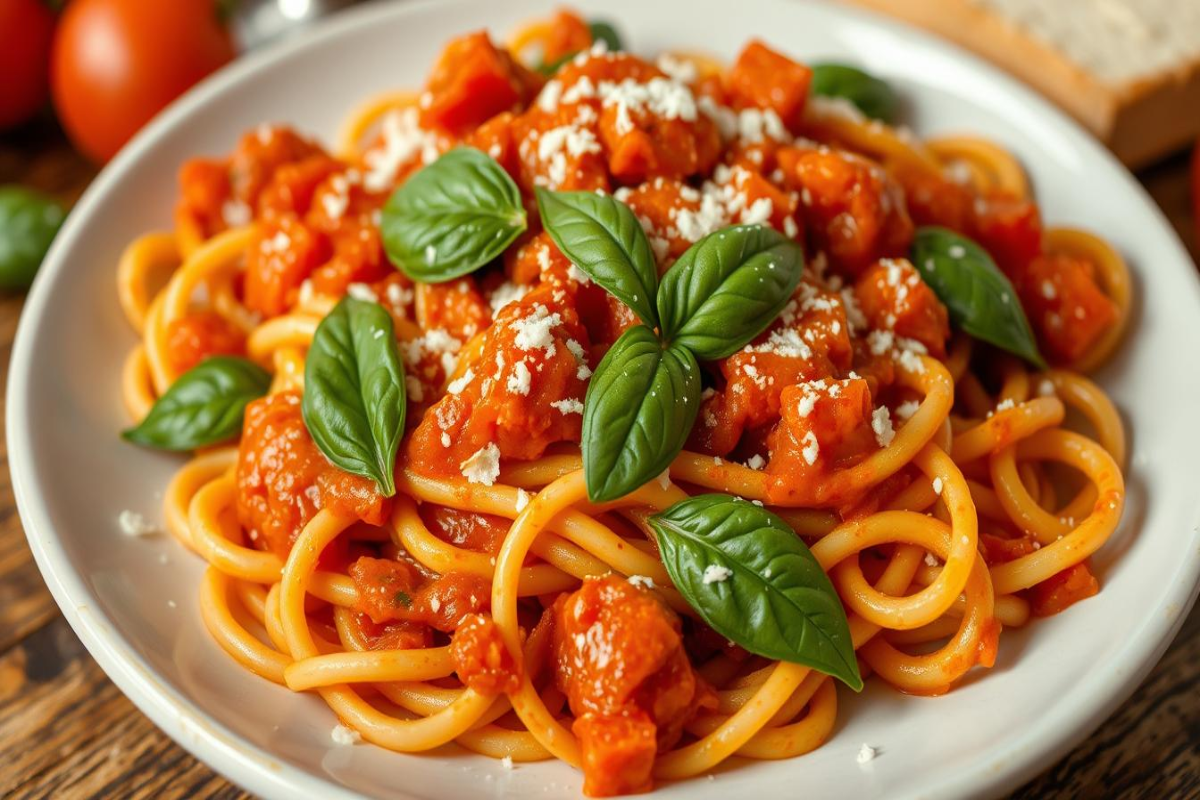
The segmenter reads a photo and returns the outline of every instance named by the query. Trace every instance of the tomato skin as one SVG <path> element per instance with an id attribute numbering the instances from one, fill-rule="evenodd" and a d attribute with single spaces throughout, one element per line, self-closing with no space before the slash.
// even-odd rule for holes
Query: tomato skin
<path id="1" fill-rule="evenodd" d="M 1191 161 L 1191 194 L 1193 207 L 1194 225 L 1193 235 L 1198 248 L 1200 248 L 1200 140 L 1198 140 L 1193 150 Z"/>
<path id="2" fill-rule="evenodd" d="M 0 131 L 29 120 L 47 102 L 49 85 L 48 79 L 51 43 L 55 24 L 55 14 L 40 0 L 6 0 L 0 3 L 0 77 Z"/>
<path id="3" fill-rule="evenodd" d="M 54 40 L 51 62 L 51 87 L 56 110 L 73 144 L 91 159 L 101 163 L 111 158 L 132 135 L 173 99 L 235 56 L 231 38 L 220 25 L 213 0 L 73 0 L 67 5 Z"/>

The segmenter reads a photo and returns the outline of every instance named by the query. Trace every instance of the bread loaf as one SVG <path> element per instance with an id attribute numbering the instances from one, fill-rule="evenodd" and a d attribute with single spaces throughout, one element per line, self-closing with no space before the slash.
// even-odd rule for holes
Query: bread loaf
<path id="1" fill-rule="evenodd" d="M 958 43 L 1001 66 L 1045 94 L 1107 143 L 1120 159 L 1132 167 L 1144 165 L 1192 142 L 1200 133 L 1200 0 L 851 0 L 862 5 L 924 27 Z"/>

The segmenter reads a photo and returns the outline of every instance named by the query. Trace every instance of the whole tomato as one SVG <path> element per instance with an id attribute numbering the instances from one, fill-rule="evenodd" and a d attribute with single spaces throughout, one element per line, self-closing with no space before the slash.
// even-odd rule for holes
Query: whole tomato
<path id="1" fill-rule="evenodd" d="M 54 41 L 51 63 L 51 81 L 54 104 L 68 136 L 81 152 L 99 162 L 107 161 L 141 127 L 172 100 L 233 57 L 234 50 L 230 36 L 221 23 L 214 0 L 71 0 L 63 13 Z"/>
<path id="2" fill-rule="evenodd" d="M 49 56 L 56 15 L 40 0 L 0 0 L 0 129 L 12 127 L 29 119 L 45 104 L 48 93 Z"/>
<path id="3" fill-rule="evenodd" d="M 1193 150 L 1191 161 L 1191 188 L 1194 223 L 1194 235 L 1197 248 L 1200 251 L 1200 140 L 1198 140 Z"/>

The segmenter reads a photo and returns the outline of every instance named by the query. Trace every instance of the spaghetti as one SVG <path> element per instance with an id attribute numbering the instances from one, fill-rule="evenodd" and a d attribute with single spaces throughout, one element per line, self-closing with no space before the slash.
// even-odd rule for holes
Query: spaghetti
<path id="1" fill-rule="evenodd" d="M 451 42 L 423 93 L 396 92 L 368 101 L 343 124 L 334 157 L 287 129 L 265 126 L 248 134 L 229 158 L 188 163 L 174 232 L 152 232 L 130 244 L 118 268 L 119 302 L 140 338 L 121 374 L 125 406 L 136 422 L 187 369 L 218 353 L 243 355 L 271 371 L 270 394 L 249 406 L 240 444 L 200 450 L 173 478 L 163 500 L 168 529 L 209 564 L 200 589 L 202 619 L 220 646 L 245 669 L 294 691 L 314 692 L 368 742 L 407 753 L 449 744 L 520 763 L 556 757 L 584 769 L 588 794 L 612 794 L 706 773 L 732 756 L 774 760 L 808 753 L 831 736 L 838 707 L 834 680 L 800 664 L 769 661 L 713 636 L 664 569 L 646 517 L 700 491 L 726 492 L 773 508 L 805 541 L 840 595 L 861 669 L 906 694 L 945 693 L 971 669 L 993 664 L 1002 630 L 1063 609 L 1099 590 L 1086 559 L 1106 542 L 1122 516 L 1125 437 L 1116 409 L 1086 376 L 1118 346 L 1131 306 L 1129 271 L 1108 243 L 1084 231 L 1042 228 L 1023 170 L 1003 148 L 969 136 L 922 141 L 827 98 L 806 97 L 807 68 L 753 43 L 730 69 L 707 57 L 674 53 L 654 64 L 594 47 L 588 25 L 565 11 L 518 33 L 508 54 L 479 33 Z M 735 222 L 763 222 L 807 244 L 809 268 L 792 303 L 767 332 L 731 357 L 704 366 L 708 388 L 690 443 L 661 478 L 603 506 L 589 503 L 579 450 L 578 394 L 604 351 L 633 320 L 629 311 L 577 274 L 544 232 L 522 236 L 495 268 L 444 284 L 414 284 L 387 264 L 380 241 L 379 207 L 407 176 L 459 142 L 483 149 L 511 173 L 528 199 L 535 185 L 613 192 L 640 216 L 662 270 L 704 233 Z M 323 460 L 299 420 L 307 349 L 321 320 L 344 294 L 378 301 L 391 315 L 408 374 L 409 423 L 391 499 Z M 903 256 L 915 223 L 948 226 L 980 241 L 1010 278 L 1053 369 L 1037 370 L 960 332 L 950 337 L 944 309 Z M 544 327 L 531 361 L 511 341 L 537 318 Z M 465 468 L 484 440 L 500 457 L 488 475 Z M 548 81 L 518 61 L 562 62 Z M 604 84 L 634 87 L 616 100 L 584 90 Z M 492 359 L 500 389 L 479 389 Z M 568 636 L 583 614 L 595 625 Z M 499 407 L 483 391 L 507 391 Z"/>

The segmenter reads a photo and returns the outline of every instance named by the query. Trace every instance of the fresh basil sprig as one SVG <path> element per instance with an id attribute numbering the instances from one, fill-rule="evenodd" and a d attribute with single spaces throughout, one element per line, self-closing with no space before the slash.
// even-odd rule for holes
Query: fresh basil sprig
<path id="1" fill-rule="evenodd" d="M 701 392 L 699 367 L 692 353 L 683 346 L 664 347 L 652 330 L 642 324 L 629 328 L 610 349 L 596 369 L 587 389 L 581 437 L 588 494 L 593 501 L 603 502 L 619 498 L 662 473 L 681 450 L 695 420 Z"/>
<path id="2" fill-rule="evenodd" d="M 29 287 L 50 245 L 62 224 L 66 213 L 62 206 L 51 197 L 21 186 L 13 185 L 0 187 L 0 289 L 25 289 Z"/>
<path id="3" fill-rule="evenodd" d="M 543 226 L 563 253 L 593 280 L 634 310 L 645 324 L 630 328 L 618 339 L 597 368 L 585 396 L 581 447 L 589 499 L 601 503 L 622 497 L 661 473 L 681 450 L 698 412 L 701 386 L 697 358 L 718 359 L 735 352 L 768 327 L 793 294 L 803 270 L 803 255 L 798 245 L 769 228 L 757 225 L 734 226 L 708 235 L 688 249 L 658 284 L 656 263 L 647 236 L 630 208 L 613 197 L 584 192 L 555 192 L 539 189 L 537 196 Z"/>
<path id="4" fill-rule="evenodd" d="M 759 225 L 742 225 L 724 229 L 706 237 L 687 250 L 664 275 L 657 294 L 657 304 L 664 340 L 688 347 L 699 359 L 712 360 L 726 358 L 750 342 L 776 318 L 790 299 L 801 277 L 804 255 L 796 243 L 773 229 Z"/>
<path id="5" fill-rule="evenodd" d="M 266 394 L 272 380 L 268 372 L 246 359 L 230 356 L 214 356 L 208 358 L 180 376 L 154 404 L 150 411 L 138 425 L 123 432 L 122 436 L 128 441 L 153 448 L 174 451 L 186 451 L 232 439 L 240 433 L 245 408 L 249 402 Z"/>
<path id="6" fill-rule="evenodd" d="M 814 95 L 843 98 L 852 103 L 867 117 L 887 122 L 895 121 L 899 105 L 898 97 L 888 83 L 858 68 L 849 65 L 836 63 L 813 64 L 810 90 Z"/>
<path id="7" fill-rule="evenodd" d="M 406 399 L 404 372 L 398 351 L 390 315 L 378 304 L 346 297 L 341 300 L 317 327 L 306 361 L 302 413 L 305 424 L 314 441 L 331 462 L 346 472 L 374 479 L 385 497 L 395 494 L 394 477 L 395 457 L 404 426 Z"/>
<path id="8" fill-rule="evenodd" d="M 719 493 L 689 498 L 650 518 L 664 564 L 675 586 L 712 629 L 747 650 L 768 658 L 805 665 L 837 678 L 856 691 L 863 687 L 845 612 L 831 582 L 799 536 L 779 516 L 748 502 Z"/>
<path id="9" fill-rule="evenodd" d="M 472 272 L 499 256 L 527 227 L 526 215 L 516 183 L 496 161 L 476 149 L 461 146 L 446 153 L 414 174 L 392 194 L 382 212 L 381 233 L 388 259 L 413 280 L 428 283 L 444 282 Z"/>
<path id="10" fill-rule="evenodd" d="M 1013 286 L 984 249 L 971 240 L 945 228 L 929 226 L 918 229 L 911 246 L 910 259 L 922 276 L 948 310 L 951 322 L 972 336 L 1020 357 L 1044 369 L 1046 364 L 1038 349 L 1036 340 Z"/>
<path id="11" fill-rule="evenodd" d="M 554 192 L 539 188 L 536 193 L 539 211 L 545 227 L 560 251 L 593 280 L 630 307 L 648 326 L 657 326 L 658 318 L 655 312 L 654 297 L 657 281 L 657 269 L 652 249 L 638 219 L 627 205 L 608 195 L 603 196 L 590 192 Z"/>

